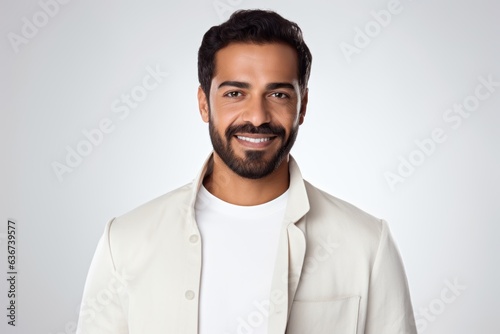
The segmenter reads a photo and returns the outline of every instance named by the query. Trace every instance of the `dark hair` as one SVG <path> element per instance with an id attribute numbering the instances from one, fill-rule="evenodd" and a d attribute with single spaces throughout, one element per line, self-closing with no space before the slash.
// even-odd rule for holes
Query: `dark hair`
<path id="1" fill-rule="evenodd" d="M 298 63 L 299 85 L 302 92 L 306 89 L 308 80 L 310 75 L 312 56 L 308 48 L 303 39 L 302 32 L 300 28 L 297 24 L 286 19 L 273 11 L 261 10 L 240 10 L 233 13 L 227 21 L 218 26 L 211 27 L 204 35 L 198 53 L 198 78 L 202 89 L 208 97 L 210 88 L 215 69 L 215 56 L 216 52 L 234 42 L 245 42 L 261 44 L 270 43 L 284 43 L 290 46 L 297 51 L 298 59 Z"/>

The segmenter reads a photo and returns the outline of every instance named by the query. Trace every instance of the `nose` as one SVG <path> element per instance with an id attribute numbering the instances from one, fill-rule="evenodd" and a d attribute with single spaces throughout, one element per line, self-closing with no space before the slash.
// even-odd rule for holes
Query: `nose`
<path id="1" fill-rule="evenodd" d="M 266 106 L 265 99 L 261 97 L 254 97 L 249 99 L 247 104 L 243 107 L 245 108 L 242 114 L 242 120 L 252 124 L 256 127 L 266 123 L 270 123 L 271 119 L 271 114 Z"/>

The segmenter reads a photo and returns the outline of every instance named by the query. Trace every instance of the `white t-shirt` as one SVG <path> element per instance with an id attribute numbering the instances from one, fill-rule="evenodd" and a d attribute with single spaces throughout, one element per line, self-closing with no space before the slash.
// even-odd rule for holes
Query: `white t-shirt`
<path id="1" fill-rule="evenodd" d="M 268 310 L 272 278 L 277 252 L 279 237 L 287 201 L 288 191 L 272 201 L 257 206 L 238 206 L 223 201 L 213 195 L 201 186 L 196 199 L 196 219 L 201 234 L 203 255 L 199 312 L 199 334 L 267 334 Z"/>

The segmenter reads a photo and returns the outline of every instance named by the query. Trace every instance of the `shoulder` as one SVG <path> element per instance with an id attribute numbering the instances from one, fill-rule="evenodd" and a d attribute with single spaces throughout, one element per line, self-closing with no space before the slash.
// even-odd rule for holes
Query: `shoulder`
<path id="1" fill-rule="evenodd" d="M 311 232 L 320 235 L 321 233 L 334 234 L 352 242 L 368 245 L 377 246 L 387 224 L 381 219 L 377 218 L 354 205 L 330 194 L 314 186 L 308 182 L 304 181 L 310 205 L 310 210 L 307 215 L 307 227 L 308 233 Z"/>
<path id="2" fill-rule="evenodd" d="M 133 245 L 156 238 L 162 233 L 168 233 L 169 229 L 175 228 L 175 224 L 170 224 L 173 222 L 179 222 L 179 218 L 186 216 L 190 206 L 189 202 L 192 194 L 193 183 L 191 182 L 145 203 L 124 214 L 113 219 L 109 227 L 109 239 L 110 245 L 120 248 L 123 246 L 131 249 Z"/>
<path id="3" fill-rule="evenodd" d="M 183 226 L 181 217 L 185 217 L 189 209 L 189 202 L 191 197 L 193 184 L 195 183 L 191 182 L 145 203 L 124 214 L 113 219 L 108 224 L 105 232 L 112 260 L 116 268 L 120 268 L 126 265 L 128 269 L 133 272 L 140 272 L 145 260 L 153 257 L 159 246 L 165 244 L 178 242 L 179 236 L 182 232 Z"/>

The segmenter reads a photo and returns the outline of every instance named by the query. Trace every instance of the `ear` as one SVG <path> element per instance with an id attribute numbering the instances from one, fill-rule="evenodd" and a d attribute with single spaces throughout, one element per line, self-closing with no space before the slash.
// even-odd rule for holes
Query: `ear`
<path id="1" fill-rule="evenodd" d="M 306 87 L 305 92 L 301 98 L 301 107 L 299 113 L 299 125 L 301 125 L 304 121 L 305 116 L 306 114 L 308 99 L 308 87 L 307 89 Z"/>
<path id="2" fill-rule="evenodd" d="M 209 122 L 209 108 L 208 99 L 200 85 L 198 88 L 197 96 L 200 114 L 204 122 L 207 123 Z"/>

